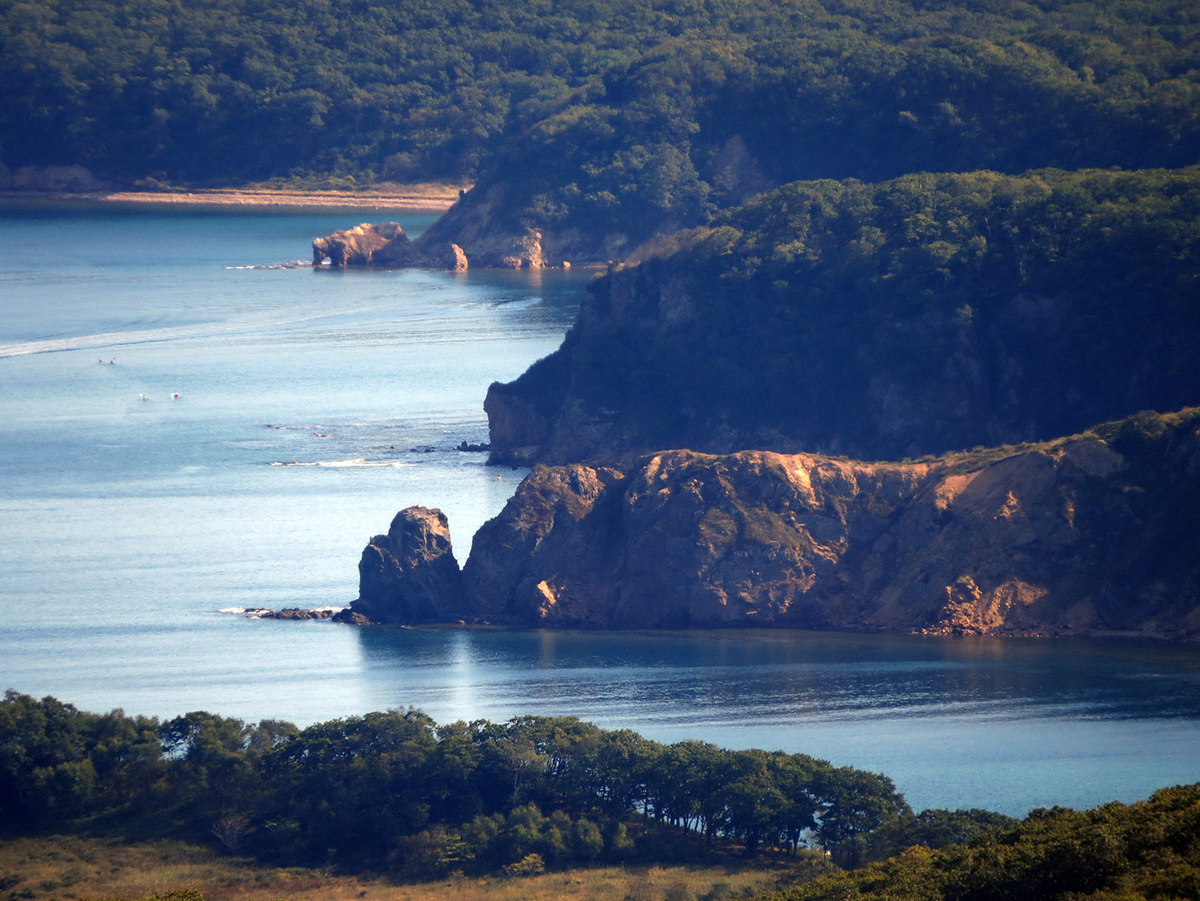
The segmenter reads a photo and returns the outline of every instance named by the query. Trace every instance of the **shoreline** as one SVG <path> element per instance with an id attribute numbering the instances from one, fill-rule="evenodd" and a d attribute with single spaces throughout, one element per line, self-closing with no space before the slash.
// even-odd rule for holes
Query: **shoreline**
<path id="1" fill-rule="evenodd" d="M 458 200 L 460 188 L 453 186 L 421 187 L 408 192 L 367 193 L 331 191 L 314 191 L 310 192 L 260 189 L 222 189 L 162 192 L 152 191 L 44 192 L 0 191 L 0 200 L 53 201 L 92 203 L 264 207 L 299 208 L 327 208 L 402 209 L 426 212 L 444 212 Z"/>

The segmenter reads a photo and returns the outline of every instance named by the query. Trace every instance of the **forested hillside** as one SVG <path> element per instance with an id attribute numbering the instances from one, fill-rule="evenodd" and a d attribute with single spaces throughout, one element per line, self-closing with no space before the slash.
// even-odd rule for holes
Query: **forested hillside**
<path id="1" fill-rule="evenodd" d="M 491 386 L 487 401 L 494 457 L 499 462 L 574 462 L 676 446 L 720 453 L 744 448 L 841 453 L 863 459 L 897 459 L 970 447 L 1052 438 L 1145 409 L 1174 410 L 1200 401 L 1200 271 L 1200 173 L 1193 171 L 1046 170 L 1015 177 L 986 172 L 951 175 L 912 175 L 874 184 L 828 181 L 793 183 L 714 219 L 711 225 L 662 241 L 648 259 L 596 281 L 562 347 L 511 384 Z"/>
<path id="2" fill-rule="evenodd" d="M 860 901 L 885 898 L 894 901 L 985 901 L 1000 899 L 1131 901 L 1168 901 L 1200 897 L 1200 785 L 1165 789 L 1134 805 L 1111 804 L 1085 812 L 1057 808 L 1035 811 L 1016 828 L 933 853 L 926 847 L 912 847 L 887 862 L 850 873 L 835 875 L 792 889 L 760 896 L 758 901 Z"/>
<path id="3" fill-rule="evenodd" d="M 767 184 L 805 177 L 886 177 L 917 169 L 995 168 L 1010 171 L 1045 165 L 1174 166 L 1194 162 L 1197 139 L 1197 8 L 1176 1 L 930 5 L 906 2 L 791 2 L 695 0 L 565 0 L 528 3 L 320 0 L 275 4 L 252 0 L 1 0 L 0 13 L 0 159 L 10 170 L 26 165 L 83 164 L 102 177 L 211 184 L 312 174 L 356 180 L 498 177 L 520 174 L 539 180 L 521 189 L 518 216 L 617 221 L 643 215 L 687 221 Z"/>
<path id="4" fill-rule="evenodd" d="M 735 44 L 720 40 L 675 41 L 614 67 L 563 102 L 558 110 L 506 143 L 466 199 L 430 234 L 430 240 L 457 240 L 470 254 L 480 239 L 537 229 L 548 261 L 621 259 L 647 239 L 706 221 L 714 212 L 742 202 L 756 193 L 794 180 L 824 178 L 876 181 L 914 172 L 994 170 L 1012 174 L 1043 167 L 1181 167 L 1200 161 L 1200 93 L 1194 25 L 1178 45 L 1153 41 L 1154 78 L 1097 78 L 1092 65 L 1102 65 L 1101 43 L 1055 25 L 1045 34 L 1018 40 L 997 27 L 968 29 L 983 35 L 923 34 L 896 40 L 845 29 Z M 1096 20 L 1081 19 L 1076 28 L 1095 29 Z"/>

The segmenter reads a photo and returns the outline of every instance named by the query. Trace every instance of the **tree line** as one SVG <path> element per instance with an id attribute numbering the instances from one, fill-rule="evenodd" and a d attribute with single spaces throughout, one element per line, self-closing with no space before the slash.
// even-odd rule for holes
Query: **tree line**
<path id="1" fill-rule="evenodd" d="M 0 705 L 0 828 L 4 837 L 73 830 L 111 836 L 203 838 L 265 861 L 390 870 L 397 876 L 419 878 L 454 870 L 506 869 L 514 875 L 586 861 L 679 859 L 681 835 L 706 851 L 708 836 L 789 847 L 795 835 L 836 843 L 835 858 L 861 866 L 760 896 L 760 901 L 891 898 L 901 901 L 985 901 L 1003 898 L 1134 898 L 1158 901 L 1194 896 L 1200 869 L 1200 784 L 1164 789 L 1133 805 L 1112 803 L 1087 811 L 1042 808 L 1019 821 L 982 810 L 912 812 L 885 777 L 832 765 L 806 755 L 722 750 L 701 742 L 654 743 L 626 730 L 605 731 L 571 718 L 519 717 L 501 725 L 483 721 L 439 726 L 417 711 L 374 713 L 299 728 L 283 721 L 244 722 L 197 711 L 165 721 L 136 716 L 84 713 L 70 705 L 8 691 Z"/>
<path id="2" fill-rule="evenodd" d="M 875 829 L 913 815 L 889 778 L 798 754 L 724 749 L 697 740 L 661 745 L 627 730 L 607 731 L 572 718 L 525 716 L 501 724 L 484 721 L 439 725 L 417 710 L 370 713 L 300 728 L 280 720 L 251 723 L 198 711 L 164 721 L 122 713 L 89 714 L 52 698 L 36 699 L 9 690 L 0 704 L 0 823 L 9 836 L 78 830 L 130 836 L 174 836 L 208 841 L 265 861 L 389 870 L 427 876 L 452 869 L 483 870 L 627 859 L 671 859 L 719 843 L 746 855 L 791 853 L 804 846 L 861 846 Z"/>

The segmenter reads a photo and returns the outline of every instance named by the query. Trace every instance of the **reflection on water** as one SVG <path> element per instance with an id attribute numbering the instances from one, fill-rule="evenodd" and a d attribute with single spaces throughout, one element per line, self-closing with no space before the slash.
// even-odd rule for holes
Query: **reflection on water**
<path id="1" fill-rule="evenodd" d="M 1200 659 L 1191 648 L 1149 643 L 1076 640 L 949 639 L 919 636 L 747 631 L 666 633 L 370 628 L 359 636 L 376 707 L 416 706 L 442 722 L 478 719 L 502 721 L 519 714 L 574 715 L 608 728 L 632 728 L 661 742 L 695 737 L 725 746 L 782 748 L 888 773 L 916 806 L 984 806 L 1019 814 L 1039 805 L 1085 806 L 1114 799 L 1134 800 L 1163 785 L 1200 778 Z"/>
<path id="2" fill-rule="evenodd" d="M 1200 661 L 1190 648 L 1085 640 L 944 639 L 921 636 L 748 631 L 671 633 L 403 629 L 368 629 L 360 635 L 364 652 L 375 664 L 394 670 L 393 691 L 419 694 L 439 686 L 453 686 L 471 701 L 462 708 L 474 717 L 503 718 L 519 685 L 523 696 L 585 716 L 591 698 L 604 716 L 617 706 L 634 708 L 637 716 L 683 722 L 721 710 L 740 716 L 779 719 L 950 716 L 998 720 L 1069 716 L 1122 717 L 1200 717 Z M 668 705 L 651 713 L 646 705 Z"/>

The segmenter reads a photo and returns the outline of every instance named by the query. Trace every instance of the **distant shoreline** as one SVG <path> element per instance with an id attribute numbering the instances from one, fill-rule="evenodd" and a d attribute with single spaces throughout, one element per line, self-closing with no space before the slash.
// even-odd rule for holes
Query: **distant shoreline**
<path id="1" fill-rule="evenodd" d="M 309 192 L 260 189 L 229 189 L 168 192 L 152 191 L 76 192 L 37 192 L 13 191 L 0 193 L 0 199 L 64 201 L 98 203 L 121 203 L 177 205 L 204 205 L 260 207 L 327 208 L 399 208 L 425 212 L 445 212 L 459 197 L 459 188 L 455 186 L 419 186 L 410 191 L 379 193 L 324 191 Z"/>

